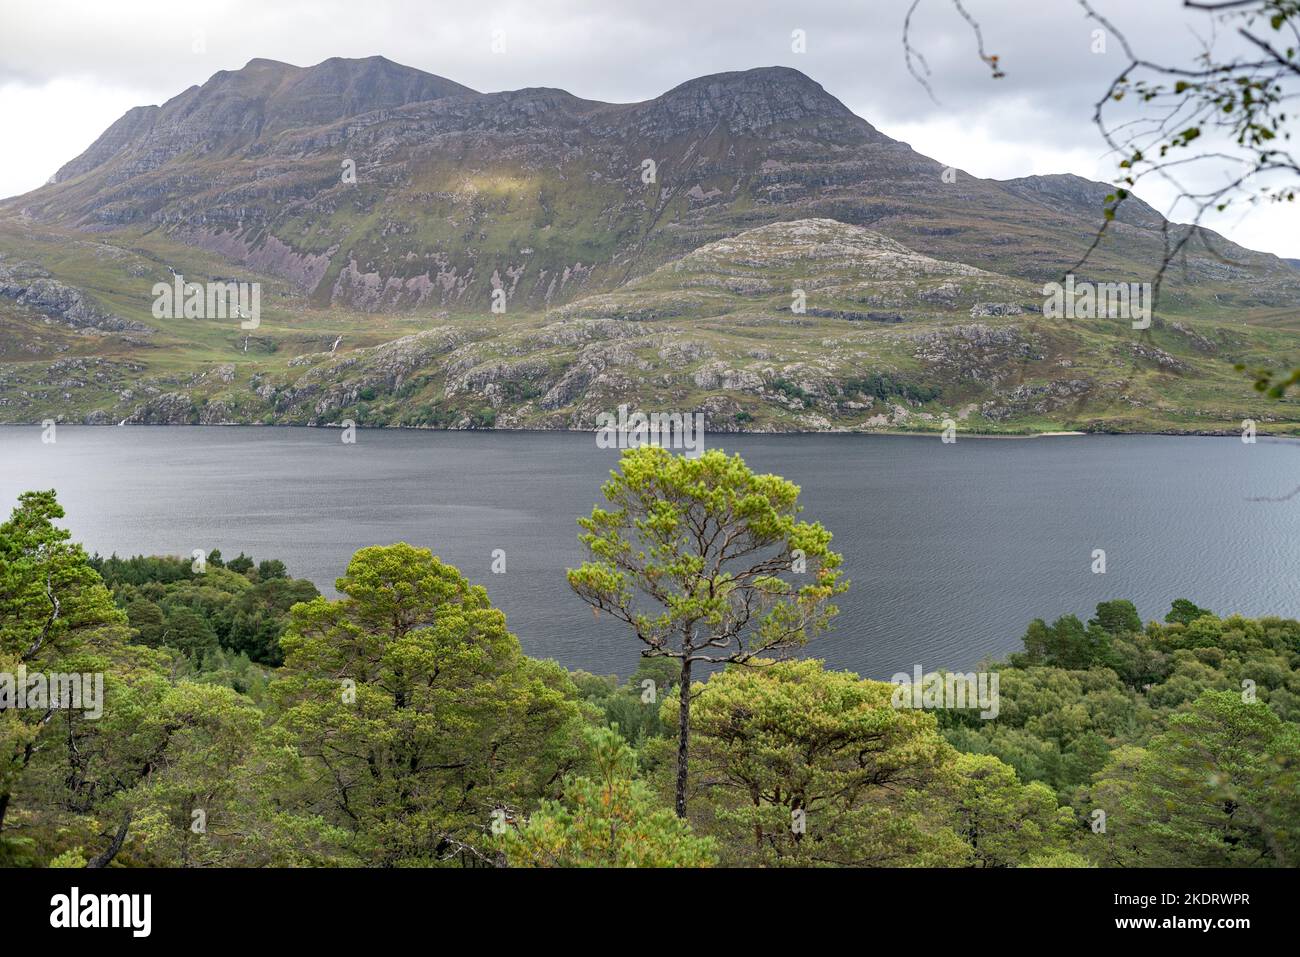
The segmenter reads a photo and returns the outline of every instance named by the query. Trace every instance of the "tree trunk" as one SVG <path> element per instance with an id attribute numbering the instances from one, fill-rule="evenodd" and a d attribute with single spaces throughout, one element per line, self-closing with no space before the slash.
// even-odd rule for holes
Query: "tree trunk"
<path id="1" fill-rule="evenodd" d="M 4 821 L 11 798 L 11 794 L 7 792 L 0 795 L 0 830 L 2 830 L 4 825 Z"/>
<path id="2" fill-rule="evenodd" d="M 676 813 L 679 818 L 686 818 L 689 729 L 690 731 L 691 669 L 692 662 L 689 657 L 683 657 L 682 662 L 679 695 L 680 700 L 679 715 L 676 791 Z"/>
<path id="3" fill-rule="evenodd" d="M 104 868 L 114 859 L 124 843 L 133 816 L 131 812 L 127 812 L 124 816 L 120 826 L 108 848 L 102 853 L 93 858 L 86 864 L 86 868 Z"/>

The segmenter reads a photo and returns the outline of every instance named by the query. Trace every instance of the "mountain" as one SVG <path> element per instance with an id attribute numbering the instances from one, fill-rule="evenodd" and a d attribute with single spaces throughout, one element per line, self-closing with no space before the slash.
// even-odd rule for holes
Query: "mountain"
<path id="1" fill-rule="evenodd" d="M 1110 186 L 1067 175 L 989 181 L 947 168 L 883 134 L 802 73 L 780 66 L 698 78 L 643 103 L 606 104 L 545 87 L 487 94 L 374 56 L 301 68 L 258 58 L 157 106 L 132 109 L 42 188 L 0 204 L 0 377 L 0 417 L 156 421 L 335 421 L 462 426 L 584 427 L 613 401 L 676 403 L 706 409 L 715 428 L 915 428 L 959 414 L 968 427 L 999 432 L 1065 426 L 1203 431 L 1233 427 L 1244 416 L 1289 422 L 1289 404 L 1263 406 L 1231 363 L 1273 363 L 1293 348 L 1300 275 L 1289 263 L 1200 229 L 1167 276 L 1154 329 L 1139 338 L 1123 321 L 1071 322 L 1041 317 L 1042 283 L 1060 278 L 1093 243 Z M 266 286 L 264 325 L 248 335 L 228 324 L 153 318 L 151 289 L 177 272 L 191 279 L 256 279 Z M 1145 282 L 1156 270 L 1167 241 L 1187 234 L 1140 200 L 1129 199 L 1077 277 L 1084 282 Z M 793 290 L 802 290 L 807 309 L 792 312 Z"/>
<path id="2" fill-rule="evenodd" d="M 884 136 L 802 73 L 781 67 L 694 79 L 646 103 L 617 105 L 585 101 L 553 88 L 486 94 L 377 58 L 328 61 L 307 69 L 261 59 L 190 89 L 160 107 L 133 109 L 43 188 L 7 205 L 38 221 L 86 229 L 161 228 L 174 238 L 291 280 L 316 301 L 368 309 L 484 309 L 495 286 L 505 286 L 512 307 L 540 308 L 617 285 L 697 246 L 764 223 L 800 218 L 829 218 L 874 229 L 919 251 L 1037 280 L 1055 279 L 1082 256 L 1097 227 L 1108 186 L 1069 176 L 1033 177 L 1000 183 L 962 175 L 945 184 L 941 165 Z M 1205 233 L 1217 255 L 1197 243 L 1169 292 L 1194 301 L 1198 282 L 1224 283 L 1234 305 L 1278 305 L 1295 301 L 1300 287 L 1284 263 Z M 1108 280 L 1149 278 L 1163 250 L 1162 217 L 1144 203 L 1125 203 L 1113 237 L 1086 270 Z M 343 162 L 356 164 L 356 184 L 342 181 Z M 655 161 L 655 183 L 641 181 L 644 161 Z"/>
<path id="3" fill-rule="evenodd" d="M 308 69 L 266 59 L 253 59 L 241 71 L 219 71 L 205 85 L 192 87 L 161 106 L 138 107 L 129 111 L 82 154 L 61 168 L 52 179 L 57 184 L 96 170 L 105 182 L 114 182 L 153 170 L 180 156 L 208 157 L 255 153 L 255 146 L 288 129 L 326 125 L 362 113 L 450 96 L 475 93 L 471 88 L 376 57 L 357 60 L 333 58 Z"/>

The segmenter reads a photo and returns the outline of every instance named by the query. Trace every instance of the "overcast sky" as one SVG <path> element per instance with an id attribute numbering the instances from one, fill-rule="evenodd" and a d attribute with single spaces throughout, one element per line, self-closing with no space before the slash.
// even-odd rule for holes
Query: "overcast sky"
<path id="1" fill-rule="evenodd" d="M 970 28 L 947 0 L 923 0 L 915 16 L 915 44 L 928 59 L 937 104 L 907 72 L 899 36 L 910 0 L 797 0 L 532 0 L 528 2 L 402 0 L 4 0 L 0 8 L 0 111 L 10 144 L 0 165 L 0 197 L 37 188 L 131 106 L 160 103 L 223 69 L 237 69 L 256 56 L 306 66 L 333 56 L 361 57 L 378 54 L 485 91 L 550 85 L 590 99 L 621 102 L 649 99 L 693 76 L 783 63 L 809 75 L 878 129 L 936 159 L 987 178 L 1066 171 L 1109 182 L 1116 167 L 1091 123 L 1092 105 L 1125 60 L 1118 43 L 1109 37 L 1104 52 L 1094 52 L 1096 23 L 1086 20 L 1076 0 L 965 0 L 966 9 L 981 23 L 988 51 L 999 55 L 1008 76 L 995 82 L 977 56 Z M 1183 11 L 1181 0 L 1095 0 L 1095 5 L 1150 59 L 1187 62 L 1208 25 L 1204 16 Z M 1300 258 L 1300 208 L 1290 204 L 1233 210 L 1205 222 L 1248 247 Z M 1174 197 L 1153 183 L 1140 194 L 1164 212 Z M 806 35 L 806 53 L 791 50 L 794 30 Z M 493 31 L 504 40 L 504 53 L 492 53 Z"/>

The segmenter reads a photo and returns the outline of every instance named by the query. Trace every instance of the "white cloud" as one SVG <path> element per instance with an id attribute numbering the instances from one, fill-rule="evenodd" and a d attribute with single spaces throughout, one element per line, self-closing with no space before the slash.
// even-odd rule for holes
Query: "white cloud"
<path id="1" fill-rule="evenodd" d="M 1039 135 L 1023 138 L 1023 125 L 1014 122 L 1008 113 L 1029 109 L 1023 105 L 1007 104 L 993 110 L 960 118 L 940 117 L 895 124 L 877 124 L 884 134 L 909 144 L 918 152 L 982 178 L 1003 179 L 1054 173 L 1072 173 L 1092 179 L 1105 179 L 1113 169 L 1102 157 L 1104 144 L 1094 130 L 1087 128 L 1077 140 Z"/>
<path id="2" fill-rule="evenodd" d="M 142 91 L 104 85 L 86 77 L 56 78 L 38 87 L 15 82 L 0 85 L 0 112 L 8 129 L 30 131 L 21 138 L 22 149 L 5 149 L 0 167 L 0 198 L 20 194 L 44 185 L 60 166 L 82 152 L 103 132 L 104 128 L 128 109 L 139 104 Z"/>

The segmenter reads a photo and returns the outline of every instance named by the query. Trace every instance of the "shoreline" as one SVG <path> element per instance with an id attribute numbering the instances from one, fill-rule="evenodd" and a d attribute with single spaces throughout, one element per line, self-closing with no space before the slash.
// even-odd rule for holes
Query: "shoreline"
<path id="1" fill-rule="evenodd" d="M 1054 430 L 1035 432 L 964 432 L 957 430 L 960 439 L 1024 439 L 1105 436 L 1142 436 L 1240 438 L 1240 430 L 1176 431 L 1109 431 Z M 141 428 L 230 429 L 235 428 L 264 429 L 344 429 L 340 423 L 309 424 L 297 423 L 172 423 L 90 424 L 77 422 L 55 423 L 60 428 L 94 429 Z M 852 429 L 759 431 L 737 429 L 724 431 L 704 431 L 704 435 L 719 436 L 737 435 L 778 437 L 835 436 L 939 437 L 943 430 L 862 430 Z M 510 433 L 521 434 L 550 433 L 595 435 L 600 429 L 544 428 L 477 428 L 457 429 L 422 426 L 367 426 L 358 424 L 352 427 L 357 431 L 374 432 L 398 431 L 454 433 Z M 1273 439 L 1300 439 L 1300 431 L 1279 433 L 1256 431 L 1257 437 Z M 0 429 L 39 429 L 44 427 L 43 422 L 29 423 L 0 423 Z"/>

